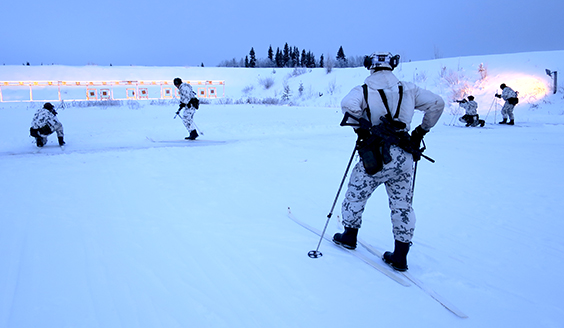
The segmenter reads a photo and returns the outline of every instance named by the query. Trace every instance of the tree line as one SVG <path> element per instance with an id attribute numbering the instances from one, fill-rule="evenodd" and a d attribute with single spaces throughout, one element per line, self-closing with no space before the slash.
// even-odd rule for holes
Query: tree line
<path id="1" fill-rule="evenodd" d="M 253 46 L 244 58 L 238 59 L 234 58 L 230 60 L 224 60 L 217 66 L 222 67 L 245 67 L 249 68 L 268 67 L 274 67 L 278 68 L 289 67 L 319 68 L 336 67 L 358 67 L 363 65 L 364 57 L 357 56 L 351 58 L 347 58 L 342 46 L 340 46 L 334 59 L 327 54 L 327 59 L 322 53 L 317 60 L 312 51 L 301 50 L 295 46 L 290 46 L 287 42 L 281 50 L 278 46 L 274 52 L 271 44 L 266 53 L 266 58 L 258 58 Z"/>

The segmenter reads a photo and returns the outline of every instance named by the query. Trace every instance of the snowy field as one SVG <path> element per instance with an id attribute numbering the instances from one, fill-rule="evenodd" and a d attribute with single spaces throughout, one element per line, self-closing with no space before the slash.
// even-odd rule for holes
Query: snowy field
<path id="1" fill-rule="evenodd" d="M 416 286 L 404 287 L 327 241 L 319 246 L 325 256 L 311 260 L 306 254 L 317 246 L 319 238 L 287 218 L 288 206 L 296 217 L 322 230 L 354 146 L 355 136 L 349 127 L 340 127 L 340 100 L 354 86 L 362 83 L 368 72 L 363 68 L 326 70 L 133 67 L 0 66 L 0 81 L 82 79 L 225 79 L 226 97 L 201 106 L 194 118 L 203 134 L 196 143 L 182 140 L 187 134 L 179 118 L 173 119 L 177 105 L 151 105 L 150 100 L 107 107 L 61 107 L 58 115 L 65 128 L 66 148 L 61 151 L 52 135 L 47 146 L 38 152 L 28 132 L 32 116 L 41 103 L 0 103 L 0 328 L 63 327 L 445 327 L 564 327 L 564 284 L 560 278 L 564 257 L 562 193 L 564 153 L 564 91 L 552 94 L 552 81 L 544 69 L 564 71 L 564 51 L 444 59 L 403 64 L 395 71 L 401 79 L 412 81 L 442 95 L 448 104 L 439 124 L 426 136 L 427 154 L 437 162 L 420 161 L 413 204 L 419 221 L 408 260 L 411 274 L 464 312 L 467 320 L 454 315 Z M 359 236 L 380 250 L 391 250 L 393 242 L 385 189 L 376 190 L 367 207 Z M 520 101 L 515 110 L 516 126 L 499 126 L 501 102 L 493 97 L 502 82 L 520 92 Z M 466 128 L 456 120 L 463 113 L 452 100 L 472 94 L 477 98 L 480 116 L 488 122 L 484 128 Z M 329 236 L 342 230 L 339 221 L 342 192 L 327 230 Z M 290 92 L 286 105 L 248 104 L 283 97 L 285 84 Z M 273 81 L 272 88 L 263 88 L 266 77 Z M 421 115 L 416 115 L 413 128 L 421 121 Z"/>

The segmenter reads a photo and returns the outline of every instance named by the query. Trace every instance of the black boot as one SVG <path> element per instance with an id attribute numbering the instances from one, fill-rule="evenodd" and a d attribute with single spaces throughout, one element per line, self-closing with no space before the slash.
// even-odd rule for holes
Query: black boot
<path id="1" fill-rule="evenodd" d="M 511 121 L 506 124 L 510 125 L 514 125 L 514 120 L 510 120 Z"/>
<path id="2" fill-rule="evenodd" d="M 505 118 L 500 122 L 498 123 L 500 124 L 507 124 L 507 119 Z"/>
<path id="3" fill-rule="evenodd" d="M 60 146 L 61 146 L 65 145 L 64 138 L 62 137 L 58 137 L 58 141 Z"/>
<path id="4" fill-rule="evenodd" d="M 195 140 L 199 135 L 196 130 L 192 130 L 191 132 L 190 130 L 190 135 L 184 139 L 191 140 Z"/>
<path id="5" fill-rule="evenodd" d="M 353 228 L 345 227 L 345 231 L 342 233 L 336 233 L 333 237 L 333 241 L 337 244 L 349 249 L 355 249 L 357 244 L 357 240 L 358 230 L 357 228 Z"/>
<path id="6" fill-rule="evenodd" d="M 408 268 L 407 263 L 407 256 L 411 243 L 405 243 L 395 240 L 395 247 L 393 253 L 388 251 L 383 254 L 382 260 L 388 264 L 394 269 L 398 271 L 407 271 Z"/>
<path id="7" fill-rule="evenodd" d="M 41 137 L 36 137 L 36 146 L 39 147 L 43 147 L 44 145 L 43 138 Z"/>

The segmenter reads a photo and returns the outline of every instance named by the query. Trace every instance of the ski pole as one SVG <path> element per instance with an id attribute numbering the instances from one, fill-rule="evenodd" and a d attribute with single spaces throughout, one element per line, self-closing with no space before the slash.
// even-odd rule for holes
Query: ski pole
<path id="1" fill-rule="evenodd" d="M 495 96 L 494 99 L 493 99 L 488 111 L 486 117 L 485 117 L 484 121 L 486 121 L 492 108 L 493 107 L 496 100 L 495 101 Z"/>
<path id="2" fill-rule="evenodd" d="M 454 122 L 458 114 L 458 111 L 459 107 L 457 107 L 454 112 L 454 114 L 451 120 L 449 125 L 452 126 L 454 125 Z"/>
<path id="3" fill-rule="evenodd" d="M 494 124 L 498 123 L 497 122 L 497 109 L 498 105 L 497 107 L 498 104 L 495 98 L 494 99 L 495 104 L 494 117 Z"/>
<path id="4" fill-rule="evenodd" d="M 413 201 L 413 197 L 415 185 L 415 180 L 417 171 L 418 163 L 420 161 L 415 161 L 414 168 L 413 178 L 412 187 L 412 203 Z M 426 145 L 424 141 L 425 140 L 421 140 L 423 144 L 423 147 L 420 149 L 421 153 L 421 157 L 425 158 L 426 159 L 432 163 L 435 163 L 435 160 L 425 155 L 423 155 L 423 151 L 426 150 Z"/>
<path id="5" fill-rule="evenodd" d="M 199 133 L 200 135 L 204 135 L 204 132 L 198 127 L 194 121 L 192 121 L 192 123 L 196 129 Z"/>
<path id="6" fill-rule="evenodd" d="M 411 201 L 413 204 L 413 197 L 415 185 L 415 180 L 417 171 L 418 161 L 416 161 L 414 165 L 413 179 L 412 188 L 412 197 Z"/>
<path id="7" fill-rule="evenodd" d="M 322 256 L 322 254 L 319 250 L 319 248 L 324 236 L 329 222 L 332 216 L 335 206 L 344 183 L 352 162 L 356 151 L 356 144 L 355 146 L 341 182 L 335 198 L 329 214 L 327 215 L 327 219 L 324 228 L 322 232 L 316 249 L 309 252 L 308 251 L 308 256 L 311 258 L 317 258 Z"/>

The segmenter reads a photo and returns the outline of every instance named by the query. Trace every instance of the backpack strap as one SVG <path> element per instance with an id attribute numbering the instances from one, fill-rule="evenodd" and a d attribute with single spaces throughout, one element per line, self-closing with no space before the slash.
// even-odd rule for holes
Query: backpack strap
<path id="1" fill-rule="evenodd" d="M 370 107 L 369 109 L 368 96 L 368 88 L 367 84 L 364 84 L 362 85 L 364 97 L 366 104 L 366 110 L 365 108 L 367 115 L 368 119 L 372 125 Z"/>
<path id="2" fill-rule="evenodd" d="M 397 119 L 399 116 L 403 95 L 403 87 L 400 83 L 399 88 L 399 99 L 397 109 L 393 117 L 393 119 Z M 390 118 L 392 117 L 387 98 L 385 94 L 383 89 L 378 89 L 378 91 L 381 97 L 388 114 Z"/>
<path id="3" fill-rule="evenodd" d="M 388 101 L 383 89 L 377 89 L 382 99 L 384 105 L 386 109 L 388 118 L 392 120 L 392 121 L 399 118 L 400 111 L 401 105 L 403 98 L 403 85 L 400 83 L 398 87 L 399 89 L 399 99 L 397 109 L 392 118 L 392 115 L 389 106 Z M 367 117 L 372 125 L 371 114 L 368 101 L 368 87 L 366 83 L 362 85 L 363 90 L 364 98 L 367 105 L 365 111 L 366 109 Z"/>

